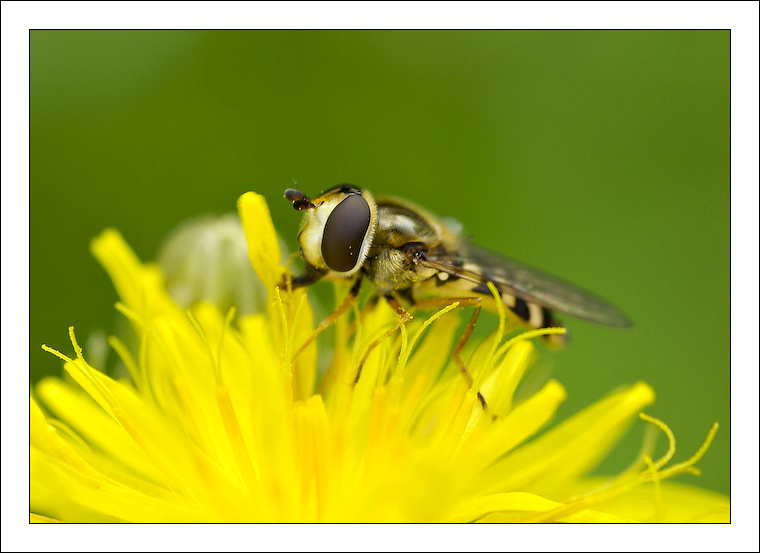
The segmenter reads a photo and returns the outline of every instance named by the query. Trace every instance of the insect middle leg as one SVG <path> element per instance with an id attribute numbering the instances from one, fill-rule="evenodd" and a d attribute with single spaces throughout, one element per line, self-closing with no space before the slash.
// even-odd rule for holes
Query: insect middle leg
<path id="1" fill-rule="evenodd" d="M 422 309 L 433 309 L 447 306 L 453 303 L 458 302 L 460 306 L 475 306 L 475 310 L 462 335 L 452 351 L 451 355 L 470 388 L 474 385 L 474 380 L 462 358 L 461 353 L 471 337 L 477 320 L 481 310 L 481 297 L 464 297 L 460 298 L 432 298 L 415 301 L 415 307 Z M 477 397 L 483 409 L 487 411 L 487 401 L 478 389 Z"/>
<path id="2" fill-rule="evenodd" d="M 373 349 L 379 345 L 381 341 L 389 337 L 405 323 L 412 319 L 412 315 L 405 311 L 398 301 L 392 295 L 386 295 L 385 297 L 389 304 L 400 316 L 399 321 L 390 329 L 381 336 L 370 343 L 361 359 L 357 369 L 357 373 L 352 383 L 352 388 L 356 386 L 360 378 L 363 366 Z"/>

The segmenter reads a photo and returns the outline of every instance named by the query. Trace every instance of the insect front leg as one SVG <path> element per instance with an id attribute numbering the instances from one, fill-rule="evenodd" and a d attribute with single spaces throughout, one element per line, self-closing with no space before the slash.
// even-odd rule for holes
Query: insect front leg
<path id="1" fill-rule="evenodd" d="M 327 317 L 322 321 L 312 334 L 299 348 L 293 357 L 295 359 L 315 340 L 318 335 L 330 326 L 343 314 L 348 310 L 359 294 L 362 278 L 360 277 L 355 281 L 346 297 L 336 309 Z"/>
<path id="2" fill-rule="evenodd" d="M 305 270 L 303 274 L 296 276 L 287 276 L 284 281 L 280 285 L 281 288 L 288 290 L 308 286 L 317 282 L 325 275 L 327 271 L 318 269 L 307 263 L 305 265 Z"/>
<path id="3" fill-rule="evenodd" d="M 462 335 L 452 351 L 451 355 L 470 388 L 474 385 L 474 380 L 461 356 L 461 353 L 471 337 L 481 310 L 481 304 L 482 302 L 480 297 L 464 297 L 460 298 L 432 298 L 415 301 L 415 307 L 422 309 L 434 309 L 444 307 L 456 302 L 461 306 L 475 306 L 475 310 Z M 487 412 L 487 401 L 478 389 L 477 397 L 483 409 Z"/>

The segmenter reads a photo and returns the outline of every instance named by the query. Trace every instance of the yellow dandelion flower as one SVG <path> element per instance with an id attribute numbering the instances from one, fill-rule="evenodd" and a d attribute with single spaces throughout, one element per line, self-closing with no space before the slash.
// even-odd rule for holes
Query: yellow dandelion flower
<path id="1" fill-rule="evenodd" d="M 206 302 L 183 309 L 169 296 L 158 266 L 141 263 L 116 231 L 108 230 L 94 240 L 91 249 L 112 278 L 121 299 L 116 308 L 133 324 L 140 341 L 135 353 L 114 336 L 108 340 L 129 372 L 130 379 L 114 380 L 88 363 L 71 328 L 72 356 L 44 347 L 64 360 L 69 380 L 46 378 L 34 387 L 30 404 L 30 517 L 32 521 L 121 522 L 321 521 L 326 522 L 517 522 L 728 521 L 729 505 L 727 497 L 663 481 L 672 475 L 692 471 L 712 438 L 688 461 L 671 464 L 676 442 L 665 424 L 642 415 L 655 428 L 669 436 L 671 447 L 663 458 L 654 460 L 646 450 L 631 468 L 615 478 L 588 477 L 588 472 L 655 396 L 649 385 L 638 383 L 619 390 L 562 423 L 546 430 L 566 392 L 554 379 L 525 400 L 515 401 L 515 389 L 535 358 L 531 332 L 503 342 L 503 319 L 496 333 L 475 347 L 468 364 L 477 385 L 470 387 L 448 360 L 459 322 L 449 306 L 427 319 L 418 316 L 386 338 L 399 316 L 382 301 L 356 315 L 353 328 L 345 316 L 338 321 L 330 364 L 325 377 L 317 377 L 317 342 L 298 352 L 314 331 L 313 316 L 303 288 L 290 292 L 277 288 L 284 274 L 277 237 L 263 197 L 247 192 L 238 203 L 253 267 L 269 293 L 265 309 L 239 316 Z M 352 385 L 359 362 L 376 340 L 357 384 Z M 487 413 L 476 395 L 479 388 L 489 400 Z"/>

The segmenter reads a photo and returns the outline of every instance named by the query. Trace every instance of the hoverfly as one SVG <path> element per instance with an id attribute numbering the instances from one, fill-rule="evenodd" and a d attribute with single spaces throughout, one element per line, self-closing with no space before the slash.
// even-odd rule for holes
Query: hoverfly
<path id="1" fill-rule="evenodd" d="M 322 323 L 315 334 L 324 329 L 346 310 L 358 294 L 361 281 L 365 277 L 373 284 L 378 294 L 386 297 L 403 319 L 388 333 L 394 331 L 410 317 L 399 304 L 397 298 L 421 307 L 432 297 L 450 303 L 457 301 L 477 307 L 466 333 L 468 339 L 481 305 L 494 312 L 496 307 L 487 283 L 495 285 L 508 312 L 529 329 L 558 326 L 553 311 L 605 326 L 625 328 L 633 324 L 619 309 L 594 295 L 564 281 L 518 262 L 470 245 L 438 217 L 407 201 L 391 197 L 375 197 L 367 190 L 343 183 L 330 189 L 312 200 L 299 190 L 287 189 L 284 194 L 296 210 L 306 212 L 298 237 L 300 254 L 306 265 L 305 273 L 292 279 L 292 287 L 306 286 L 322 279 L 355 279 L 350 295 L 336 311 Z M 451 355 L 456 358 L 464 345 L 461 341 Z M 563 337 L 555 335 L 549 337 L 556 345 Z"/>

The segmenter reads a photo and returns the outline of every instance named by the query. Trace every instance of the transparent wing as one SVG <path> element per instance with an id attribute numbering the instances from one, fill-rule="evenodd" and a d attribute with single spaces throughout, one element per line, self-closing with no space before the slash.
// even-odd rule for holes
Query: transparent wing
<path id="1" fill-rule="evenodd" d="M 522 299 L 579 319 L 607 326 L 624 328 L 632 326 L 630 319 L 619 309 L 597 296 L 561 279 L 516 261 L 473 246 L 467 245 L 463 252 L 458 255 L 432 253 L 419 260 L 422 264 L 435 269 L 469 281 L 477 285 L 473 289 L 483 293 L 488 293 L 483 285 L 492 281 L 499 291 L 513 295 Z M 477 290 L 479 284 L 482 288 Z"/>

